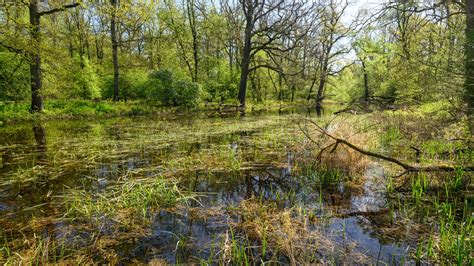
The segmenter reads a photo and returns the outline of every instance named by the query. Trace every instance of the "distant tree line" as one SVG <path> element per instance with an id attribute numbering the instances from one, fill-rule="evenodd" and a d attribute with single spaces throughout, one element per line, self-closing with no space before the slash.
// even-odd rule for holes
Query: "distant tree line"
<path id="1" fill-rule="evenodd" d="M 221 103 L 234 101 L 244 108 L 247 100 L 260 101 L 272 99 L 286 101 L 306 100 L 319 107 L 326 100 L 385 105 L 407 105 L 442 100 L 473 114 L 474 44 L 473 1 L 393 1 L 383 5 L 361 8 L 358 12 L 345 0 L 286 1 L 280 0 L 231 0 L 209 1 L 200 0 L 162 1 L 130 0 L 91 0 L 75 1 L 42 0 L 3 1 L 0 5 L 0 100 L 19 101 L 31 100 L 31 112 L 43 110 L 43 99 L 68 98 L 127 100 L 140 99 L 156 100 L 168 105 L 195 106 L 204 101 Z"/>

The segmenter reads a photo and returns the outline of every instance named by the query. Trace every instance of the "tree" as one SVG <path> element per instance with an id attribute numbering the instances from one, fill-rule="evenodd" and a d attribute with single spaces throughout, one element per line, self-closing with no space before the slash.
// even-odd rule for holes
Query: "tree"
<path id="1" fill-rule="evenodd" d="M 119 73 L 118 50 L 118 46 L 119 46 L 117 38 L 117 15 L 118 1 L 120 0 L 110 0 L 111 6 L 112 6 L 110 26 L 111 26 L 110 35 L 111 33 L 112 53 L 113 61 L 114 75 L 113 73 L 114 79 L 114 83 L 113 88 L 114 94 L 113 98 L 114 102 L 119 100 L 119 86 L 120 78 Z"/>
<path id="2" fill-rule="evenodd" d="M 195 2 L 194 0 L 186 0 L 186 6 L 189 25 L 190 29 L 191 29 L 192 41 L 193 54 L 194 64 L 194 72 L 192 78 L 193 82 L 197 82 L 198 80 L 199 66 L 199 52 L 198 37 L 196 21 Z"/>
<path id="3" fill-rule="evenodd" d="M 470 131 L 471 135 L 474 135 L 474 1 L 465 1 L 466 19 L 466 27 L 465 31 L 466 39 L 465 49 L 466 63 L 466 70 L 465 89 L 466 99 L 468 107 L 468 115 Z"/>
<path id="4" fill-rule="evenodd" d="M 262 67 L 268 67 L 273 68 L 268 64 L 259 64 L 251 67 L 251 62 L 255 55 L 262 51 L 271 57 L 277 53 L 285 53 L 293 49 L 304 35 L 305 31 L 303 30 L 298 31 L 297 26 L 298 20 L 308 14 L 311 9 L 309 8 L 305 9 L 306 5 L 301 2 L 293 0 L 292 1 L 274 0 L 267 1 L 261 0 L 239 0 L 240 7 L 243 13 L 244 22 L 243 35 L 243 45 L 240 66 L 240 78 L 238 100 L 242 109 L 245 109 L 247 89 L 247 83 L 250 72 L 254 71 Z M 283 47 L 279 45 L 285 38 L 290 45 Z"/>
<path id="5" fill-rule="evenodd" d="M 50 15 L 60 11 L 76 7 L 80 5 L 80 3 L 76 3 L 60 6 L 62 7 L 52 8 L 45 11 L 41 11 L 39 0 L 31 0 L 28 5 L 29 15 L 30 29 L 29 31 L 32 43 L 31 51 L 29 52 L 29 56 L 31 88 L 31 105 L 30 112 L 41 112 L 43 109 L 43 100 L 41 94 L 42 83 L 41 60 L 41 16 Z"/>
<path id="6" fill-rule="evenodd" d="M 319 61 L 317 73 L 319 76 L 319 81 L 316 99 L 316 108 L 319 110 L 325 97 L 324 93 L 328 80 L 329 76 L 339 73 L 344 67 L 337 69 L 333 69 L 336 62 L 340 60 L 342 55 L 347 54 L 350 50 L 350 48 L 343 45 L 339 47 L 337 45 L 346 38 L 348 38 L 354 29 L 356 23 L 356 19 L 347 27 L 344 26 L 342 22 L 342 18 L 349 5 L 348 1 L 342 2 L 340 7 L 338 2 L 334 0 L 330 0 L 328 5 L 322 7 L 320 11 L 322 18 L 322 31 L 320 34 L 320 38 L 321 38 L 318 49 L 317 54 L 319 54 Z"/>

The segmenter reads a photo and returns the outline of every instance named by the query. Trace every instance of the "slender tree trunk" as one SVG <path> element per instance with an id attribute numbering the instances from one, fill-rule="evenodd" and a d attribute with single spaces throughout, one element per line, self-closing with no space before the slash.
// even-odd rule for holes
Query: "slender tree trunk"
<path id="1" fill-rule="evenodd" d="M 118 4 L 118 0 L 111 0 L 112 8 L 111 27 L 111 31 L 112 51 L 113 55 L 114 77 L 114 92 L 113 101 L 118 101 L 119 99 L 119 72 L 118 51 L 117 33 L 116 24 L 116 12 Z"/>
<path id="2" fill-rule="evenodd" d="M 312 81 L 311 85 L 309 89 L 307 97 L 307 101 L 309 101 L 311 98 L 312 92 L 313 94 L 313 89 L 317 79 L 317 74 L 316 74 Z"/>
<path id="3" fill-rule="evenodd" d="M 198 39 L 196 25 L 196 19 L 194 7 L 194 0 L 187 0 L 188 17 L 192 35 L 193 56 L 194 62 L 194 74 L 192 78 L 194 83 L 198 81 L 199 66 L 198 41 Z"/>
<path id="4" fill-rule="evenodd" d="M 466 57 L 466 72 L 465 87 L 466 99 L 468 107 L 468 116 L 470 131 L 471 135 L 474 135 L 474 1 L 465 1 L 466 9 L 466 30 L 465 28 L 466 39 L 465 51 Z"/>
<path id="5" fill-rule="evenodd" d="M 229 40 L 229 69 L 232 77 L 233 75 L 233 68 L 234 54 L 233 56 L 234 50 L 233 45 L 231 40 Z"/>
<path id="6" fill-rule="evenodd" d="M 321 107 L 324 96 L 324 90 L 326 83 L 326 77 L 327 79 L 326 72 L 326 68 L 322 71 L 319 82 L 318 90 L 316 98 L 316 107 Z"/>
<path id="7" fill-rule="evenodd" d="M 367 105 L 369 102 L 369 96 L 370 98 L 369 91 L 369 85 L 368 74 L 365 63 L 362 59 L 363 76 L 364 78 L 364 100 Z"/>
<path id="8" fill-rule="evenodd" d="M 295 101 L 294 100 L 294 98 L 296 90 L 296 86 L 294 85 L 292 85 L 291 96 L 291 102 Z"/>
<path id="9" fill-rule="evenodd" d="M 29 6 L 30 33 L 32 44 L 32 50 L 30 53 L 30 70 L 31 92 L 32 97 L 31 102 L 30 112 L 41 112 L 43 109 L 43 100 L 41 95 L 42 83 L 41 63 L 40 48 L 41 37 L 40 34 L 40 19 L 41 17 L 38 8 L 38 0 L 31 0 Z"/>
<path id="10" fill-rule="evenodd" d="M 322 102 L 324 98 L 324 90 L 327 82 L 328 76 L 329 60 L 333 43 L 332 41 L 333 37 L 333 33 L 331 33 L 329 39 L 330 37 L 331 42 L 330 43 L 325 50 L 325 51 L 322 58 L 324 58 L 322 61 L 320 76 L 318 89 L 316 99 L 316 108 L 321 108 L 322 106 Z"/>
<path id="11" fill-rule="evenodd" d="M 241 70 L 238 99 L 240 103 L 240 108 L 245 109 L 246 101 L 247 82 L 249 73 L 249 68 L 250 64 L 252 44 L 251 42 L 252 32 L 254 27 L 254 23 L 253 19 L 254 15 L 254 7 L 249 3 L 247 7 L 246 22 L 244 41 L 244 47 L 242 57 Z"/>

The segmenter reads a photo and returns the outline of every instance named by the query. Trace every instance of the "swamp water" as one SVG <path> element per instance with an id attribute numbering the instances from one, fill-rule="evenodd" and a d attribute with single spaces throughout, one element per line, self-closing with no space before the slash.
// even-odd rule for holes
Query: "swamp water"
<path id="1" fill-rule="evenodd" d="M 113 263 L 219 263 L 252 264 L 267 261 L 286 263 L 299 263 L 302 256 L 305 262 L 380 264 L 399 264 L 412 263 L 412 253 L 425 230 L 423 225 L 395 227 L 398 212 L 386 211 L 390 204 L 385 195 L 385 180 L 383 168 L 375 163 L 368 166 L 363 185 L 355 188 L 340 183 L 322 186 L 312 183 L 298 164 L 298 158 L 307 154 L 301 147 L 306 141 L 297 124 L 309 114 L 250 114 L 244 117 L 227 117 L 209 116 L 202 114 L 146 118 L 126 118 L 95 121 L 46 122 L 41 125 L 16 125 L 0 129 L 0 224 L 2 247 L 0 261 L 7 262 L 13 258 L 33 256 L 32 262 L 52 262 L 69 259 Z M 153 187 L 154 180 L 164 181 L 165 189 Z M 160 197 L 155 203 L 153 194 Z M 185 197 L 177 201 L 172 197 Z M 175 191 L 168 196 L 167 190 Z"/>

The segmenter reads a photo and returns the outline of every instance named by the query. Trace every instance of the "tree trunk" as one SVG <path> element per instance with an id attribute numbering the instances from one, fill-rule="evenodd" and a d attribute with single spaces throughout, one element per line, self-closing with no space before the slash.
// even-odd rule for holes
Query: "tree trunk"
<path id="1" fill-rule="evenodd" d="M 311 85 L 309 89 L 307 97 L 307 101 L 310 101 L 312 93 L 313 93 L 313 89 L 317 79 L 317 75 L 316 74 L 312 81 Z"/>
<path id="2" fill-rule="evenodd" d="M 316 107 L 319 108 L 322 106 L 322 102 L 324 97 L 323 95 L 326 82 L 326 77 L 325 70 L 323 70 L 321 74 L 319 83 L 318 90 L 316 98 Z"/>
<path id="3" fill-rule="evenodd" d="M 32 50 L 30 53 L 30 70 L 31 92 L 32 99 L 31 103 L 30 112 L 41 112 L 43 109 L 43 100 L 41 95 L 42 83 L 41 62 L 40 49 L 40 19 L 41 17 L 38 8 L 38 4 L 37 0 L 31 0 L 29 6 L 29 18 L 31 27 L 30 29 L 30 33 L 32 41 Z"/>
<path id="4" fill-rule="evenodd" d="M 471 135 L 474 135 L 474 1 L 465 1 L 466 11 L 466 27 L 465 31 L 466 39 L 465 51 L 466 57 L 466 71 L 465 88 L 466 98 L 468 110 L 468 118 L 470 130 Z"/>
<path id="5" fill-rule="evenodd" d="M 119 99 L 119 72 L 118 51 L 117 33 L 116 24 L 116 13 L 118 2 L 118 0 L 111 0 L 112 7 L 113 11 L 112 10 L 111 25 L 111 31 L 112 51 L 113 55 L 114 77 L 114 92 L 113 101 L 118 101 Z"/>
<path id="6" fill-rule="evenodd" d="M 198 40 L 196 25 L 196 18 L 194 8 L 194 0 L 188 0 L 187 3 L 188 17 L 192 35 L 193 56 L 194 62 L 194 74 L 192 77 L 193 82 L 197 82 L 198 80 L 199 67 Z"/>
<path id="7" fill-rule="evenodd" d="M 252 45 L 251 41 L 252 33 L 254 27 L 254 23 L 253 19 L 254 15 L 254 8 L 252 3 L 247 5 L 246 23 L 244 41 L 244 47 L 242 56 L 241 71 L 238 99 L 240 103 L 240 108 L 245 109 L 246 100 L 247 82 L 249 73 L 249 69 L 251 54 Z"/>
<path id="8" fill-rule="evenodd" d="M 362 59 L 363 76 L 364 78 L 364 100 L 367 105 L 369 102 L 369 96 L 370 98 L 369 91 L 369 85 L 368 74 L 365 63 Z"/>

